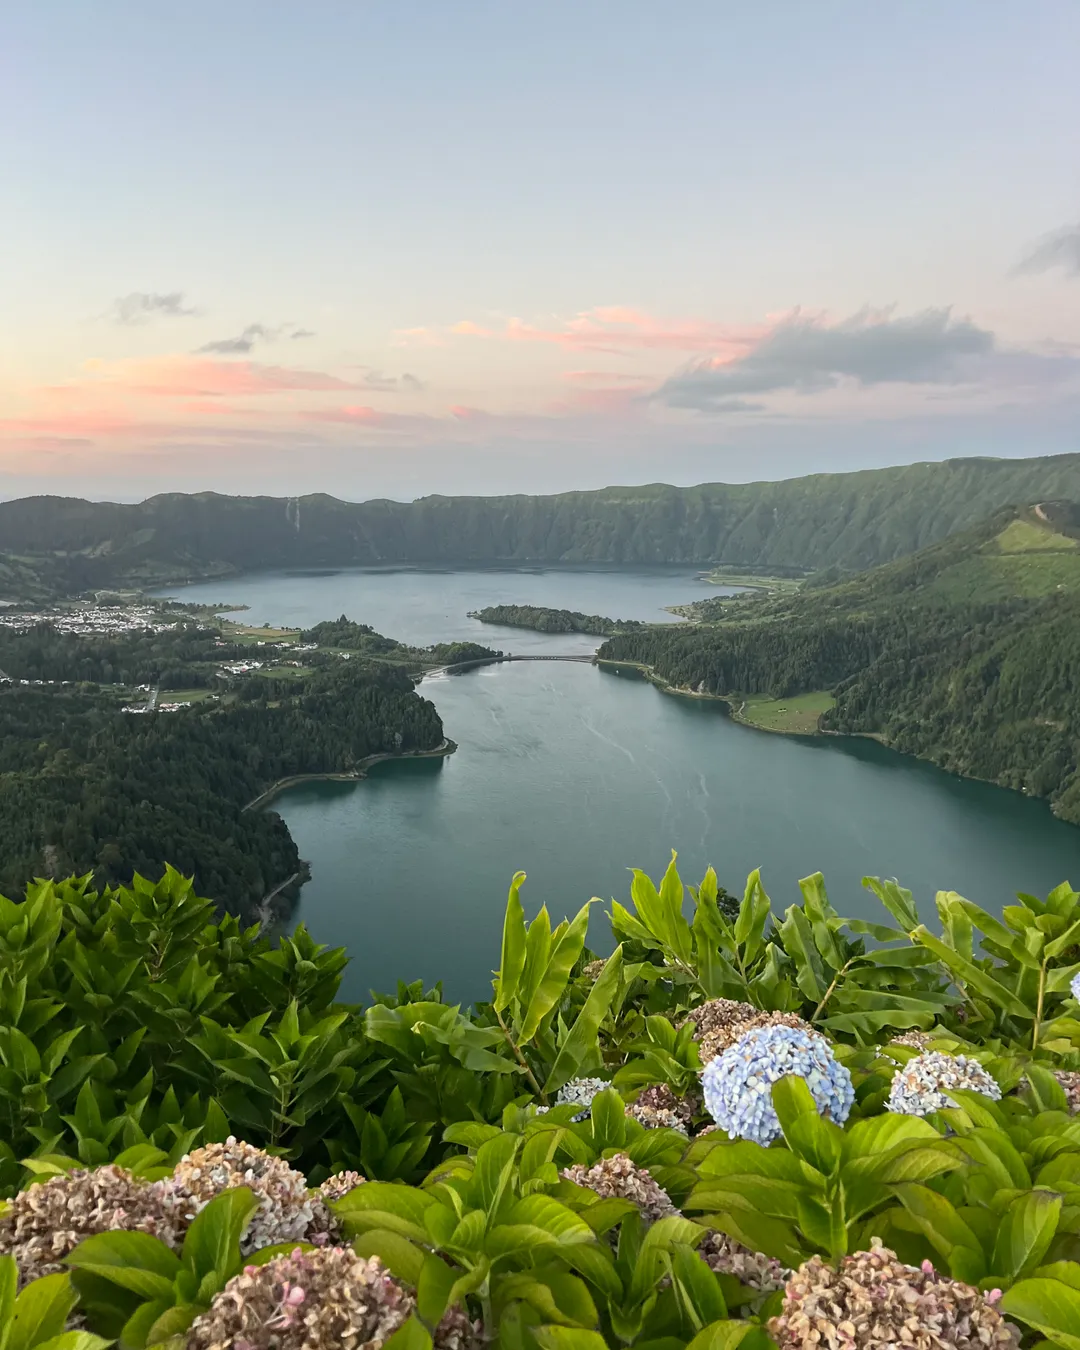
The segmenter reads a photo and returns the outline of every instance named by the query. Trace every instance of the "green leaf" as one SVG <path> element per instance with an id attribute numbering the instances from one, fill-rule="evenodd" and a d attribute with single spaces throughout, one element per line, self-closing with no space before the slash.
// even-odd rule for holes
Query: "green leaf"
<path id="1" fill-rule="evenodd" d="M 584 1329 L 552 1325 L 545 1325 L 532 1328 L 532 1333 L 542 1350 L 608 1350 L 607 1342 L 599 1332 Z"/>
<path id="2" fill-rule="evenodd" d="M 360 1234 L 352 1244 L 354 1251 L 359 1255 L 365 1257 L 377 1256 L 395 1277 L 413 1287 L 417 1285 L 425 1260 L 424 1252 L 405 1237 L 386 1229 L 371 1229 Z"/>
<path id="3" fill-rule="evenodd" d="M 1015 1199 L 1007 1209 L 999 1227 L 994 1249 L 993 1272 L 1006 1274 L 1010 1282 L 1014 1282 L 1024 1275 L 1032 1273 L 1048 1250 L 1056 1231 L 1061 1212 L 1062 1202 L 1061 1196 L 1045 1190 L 1034 1190 Z"/>
<path id="4" fill-rule="evenodd" d="M 998 1305 L 1000 1311 L 1035 1328 L 1055 1344 L 1069 1350 L 1080 1350 L 1080 1291 L 1055 1279 L 1031 1278 L 1019 1282 L 1006 1292 Z"/>
<path id="5" fill-rule="evenodd" d="M 526 878 L 526 873 L 519 871 L 514 876 L 510 887 L 504 920 L 500 968 L 495 984 L 494 1011 L 501 1012 L 508 1007 L 517 994 L 525 962 L 526 927 L 523 907 L 519 895 L 520 888 Z"/>
<path id="6" fill-rule="evenodd" d="M 181 1260 L 160 1240 L 148 1234 L 132 1231 L 115 1231 L 89 1237 L 80 1242 L 66 1259 L 66 1264 L 77 1270 L 87 1271 L 146 1299 L 171 1298 L 175 1281 L 182 1268 Z"/>
<path id="7" fill-rule="evenodd" d="M 843 1132 L 835 1125 L 822 1119 L 805 1079 L 797 1075 L 787 1075 L 773 1083 L 772 1099 L 788 1146 L 794 1154 L 826 1176 L 835 1170 L 840 1160 L 843 1144 Z"/>
<path id="8" fill-rule="evenodd" d="M 105 1350 L 113 1343 L 92 1333 L 84 1331 L 69 1331 L 56 1336 L 38 1344 L 34 1350 Z"/>
<path id="9" fill-rule="evenodd" d="M 35 1280 L 28 1284 L 14 1304 L 14 1316 L 9 1328 L 5 1350 L 31 1350 L 42 1340 L 53 1337 L 64 1331 L 67 1318 L 77 1299 L 68 1274 L 52 1274 Z M 0 1324 L 0 1339 L 7 1322 L 6 1318 Z"/>
<path id="10" fill-rule="evenodd" d="M 980 993 L 997 1007 L 1008 1014 L 1028 1019 L 1034 1017 L 1034 1011 L 1005 986 L 972 961 L 965 958 L 930 932 L 923 924 L 911 933 L 911 939 L 927 948 L 940 958 L 966 985 Z"/>
<path id="11" fill-rule="evenodd" d="M 744 1321 L 721 1320 L 708 1325 L 690 1341 L 687 1350 L 735 1350 L 749 1333 L 755 1329 L 752 1323 Z"/>
<path id="12" fill-rule="evenodd" d="M 417 1311 L 421 1319 L 430 1326 L 437 1325 L 447 1310 L 458 1272 L 435 1254 L 429 1254 L 424 1260 L 416 1286 L 417 1290 Z"/>
<path id="13" fill-rule="evenodd" d="M 240 1263 L 239 1244 L 252 1215 L 259 1206 L 260 1200 L 249 1187 L 238 1187 L 219 1194 L 203 1208 L 189 1228 L 184 1240 L 181 1254 L 184 1265 L 201 1278 L 213 1272 L 224 1282 Z"/>
<path id="14" fill-rule="evenodd" d="M 13 1256 L 0 1256 L 0 1347 L 3 1347 L 3 1328 L 7 1327 L 13 1317 L 18 1280 L 18 1268 Z"/>
<path id="15" fill-rule="evenodd" d="M 948 1264 L 950 1271 L 969 1281 L 970 1262 L 977 1261 L 982 1271 L 973 1282 L 977 1283 L 985 1272 L 985 1255 L 978 1237 L 964 1221 L 948 1199 L 924 1186 L 913 1183 L 904 1183 L 896 1186 L 896 1192 L 902 1203 L 937 1252 Z M 958 1266 L 962 1262 L 966 1267 L 964 1275 L 959 1275 Z"/>
<path id="16" fill-rule="evenodd" d="M 544 973 L 525 1013 L 519 1036 L 520 1044 L 532 1040 L 541 1022 L 562 997 L 567 985 L 570 972 L 581 954 L 588 928 L 589 910 L 594 900 L 590 900 L 581 909 L 570 924 L 566 926 L 556 942 L 553 935 L 551 953 Z"/>
<path id="17" fill-rule="evenodd" d="M 595 1051 L 599 1028 L 606 1015 L 620 983 L 622 966 L 622 945 L 620 944 L 607 961 L 602 972 L 595 982 L 574 1024 L 559 1050 L 544 1088 L 545 1094 L 552 1094 L 572 1078 L 589 1053 Z"/>

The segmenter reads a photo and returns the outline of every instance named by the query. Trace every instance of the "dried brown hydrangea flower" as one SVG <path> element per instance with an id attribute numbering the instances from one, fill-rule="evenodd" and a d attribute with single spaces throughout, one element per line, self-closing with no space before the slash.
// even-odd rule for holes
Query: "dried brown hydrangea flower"
<path id="1" fill-rule="evenodd" d="M 770 1320 L 768 1329 L 781 1350 L 882 1350 L 893 1346 L 911 1350 L 1016 1350 L 1020 1331 L 1005 1321 L 993 1305 L 1001 1291 L 986 1294 L 936 1272 L 928 1261 L 920 1269 L 904 1265 L 875 1239 L 871 1250 L 845 1257 L 836 1271 L 816 1256 L 796 1270 L 786 1285 L 782 1314 Z"/>
<path id="2" fill-rule="evenodd" d="M 184 1350 L 377 1350 L 408 1318 L 415 1307 L 415 1295 L 395 1280 L 377 1258 L 360 1258 L 349 1248 L 329 1247 L 313 1252 L 295 1251 L 259 1267 L 250 1266 L 231 1280 L 214 1299 L 208 1312 L 197 1318 L 187 1333 Z M 479 1350 L 482 1329 L 458 1307 L 445 1314 L 433 1337 L 436 1350 Z"/>
<path id="3" fill-rule="evenodd" d="M 626 1154 L 617 1154 L 612 1157 L 602 1159 L 589 1169 L 583 1164 L 576 1164 L 562 1171 L 560 1176 L 578 1185 L 592 1190 L 602 1198 L 618 1197 L 633 1202 L 641 1211 L 647 1224 L 679 1213 L 668 1195 L 653 1178 L 647 1169 L 636 1166 Z"/>
<path id="4" fill-rule="evenodd" d="M 185 1350 L 349 1350 L 380 1346 L 409 1318 L 415 1299 L 386 1270 L 377 1258 L 363 1259 L 348 1248 L 330 1247 L 315 1251 L 281 1256 L 261 1267 L 248 1266 L 215 1297 L 208 1312 L 197 1318 L 186 1335 Z"/>
<path id="5" fill-rule="evenodd" d="M 598 958 L 587 963 L 582 969 L 581 975 L 589 981 L 594 982 L 598 979 L 606 964 L 606 959 L 602 958 Z"/>
<path id="6" fill-rule="evenodd" d="M 91 1170 L 79 1170 L 35 1184 L 14 1196 L 0 1218 L 0 1255 L 14 1256 L 23 1283 L 63 1269 L 61 1262 L 85 1237 L 114 1230 L 137 1230 L 155 1235 L 172 1247 L 178 1247 L 186 1224 L 182 1208 L 165 1187 L 138 1180 L 121 1167 L 110 1165 Z"/>
<path id="7" fill-rule="evenodd" d="M 686 1133 L 694 1117 L 703 1108 L 700 1093 L 691 1093 L 684 1097 L 677 1096 L 668 1084 L 658 1084 L 645 1089 L 627 1109 L 627 1114 L 652 1128 L 661 1123 Z"/>
<path id="8" fill-rule="evenodd" d="M 685 1020 L 694 1023 L 696 1028 L 694 1038 L 697 1043 L 702 1065 L 707 1064 L 737 1041 L 748 1031 L 765 1026 L 780 1025 L 812 1031 L 812 1027 L 794 1013 L 782 1012 L 764 1012 L 748 1003 L 718 998 L 707 1001 L 691 1012 Z"/>
<path id="9" fill-rule="evenodd" d="M 1077 1115 L 1080 1111 L 1080 1072 L 1064 1070 L 1058 1070 L 1053 1074 L 1065 1093 L 1067 1100 L 1067 1108 L 1070 1114 Z"/>
<path id="10" fill-rule="evenodd" d="M 319 1246 L 336 1243 L 345 1236 L 338 1218 L 329 1207 L 329 1203 L 340 1199 L 365 1182 L 365 1177 L 354 1171 L 344 1171 L 328 1178 L 311 1196 L 313 1216 L 305 1235 L 305 1240 Z"/>
<path id="11" fill-rule="evenodd" d="M 783 1288 L 789 1274 L 779 1260 L 753 1251 L 723 1234 L 710 1229 L 697 1249 L 705 1262 L 715 1273 L 731 1275 L 748 1287 L 765 1295 Z"/>
<path id="12" fill-rule="evenodd" d="M 180 1160 L 170 1181 L 163 1183 L 178 1199 L 187 1201 L 191 1218 L 222 1191 L 243 1186 L 249 1187 L 261 1201 L 251 1218 L 241 1243 L 241 1251 L 247 1255 L 267 1246 L 303 1239 L 315 1219 L 315 1204 L 303 1175 L 289 1167 L 285 1161 L 230 1136 L 224 1144 L 211 1144 L 195 1150 Z"/>
<path id="13" fill-rule="evenodd" d="M 920 1050 L 925 1050 L 932 1042 L 932 1033 L 916 1029 L 912 1029 L 891 1038 L 889 1044 L 903 1046 Z"/>

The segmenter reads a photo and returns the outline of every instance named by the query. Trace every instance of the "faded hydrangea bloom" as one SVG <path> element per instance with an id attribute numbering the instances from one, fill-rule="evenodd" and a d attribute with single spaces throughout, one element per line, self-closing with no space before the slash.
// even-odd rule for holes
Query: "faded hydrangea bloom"
<path id="1" fill-rule="evenodd" d="M 578 1185 L 592 1190 L 602 1198 L 615 1197 L 628 1200 L 638 1206 L 647 1223 L 679 1213 L 670 1198 L 646 1169 L 635 1165 L 626 1154 L 617 1154 L 612 1157 L 602 1159 L 589 1169 L 583 1164 L 576 1164 L 562 1171 L 561 1176 Z"/>
<path id="2" fill-rule="evenodd" d="M 792 1275 L 786 1286 L 782 1315 L 771 1319 L 768 1330 L 781 1350 L 883 1350 L 887 1347 L 902 1347 L 906 1350 L 1016 1350 L 1020 1333 L 1000 1316 L 993 1296 L 937 1273 L 928 1261 L 920 1269 L 904 1265 L 875 1239 L 871 1250 L 844 1257 L 836 1271 L 815 1255 Z"/>
<path id="3" fill-rule="evenodd" d="M 747 1031 L 760 1027 L 778 1025 L 812 1030 L 806 1022 L 793 1013 L 781 1012 L 764 1012 L 750 1004 L 728 999 L 718 998 L 707 1001 L 691 1012 L 686 1020 L 694 1023 L 696 1028 L 695 1037 L 702 1063 L 706 1064 L 739 1040 Z"/>
<path id="4" fill-rule="evenodd" d="M 363 1259 L 348 1248 L 328 1247 L 317 1251 L 280 1256 L 261 1267 L 248 1266 L 215 1297 L 208 1312 L 197 1318 L 186 1335 L 185 1350 L 352 1350 L 380 1346 L 409 1318 L 415 1299 L 386 1270 L 377 1258 Z"/>
<path id="5" fill-rule="evenodd" d="M 699 1245 L 698 1252 L 715 1273 L 731 1275 L 748 1287 L 765 1295 L 784 1287 L 788 1274 L 781 1262 L 762 1253 L 756 1253 L 727 1236 L 711 1229 Z"/>
<path id="6" fill-rule="evenodd" d="M 606 959 L 602 958 L 597 958 L 587 963 L 582 969 L 582 976 L 586 979 L 592 982 L 599 978 L 606 964 Z"/>
<path id="7" fill-rule="evenodd" d="M 682 1097 L 677 1096 L 668 1084 L 656 1084 L 642 1091 L 634 1103 L 627 1107 L 627 1114 L 648 1127 L 655 1127 L 661 1123 L 687 1134 L 695 1115 L 703 1108 L 700 1093 L 694 1092 Z"/>
<path id="8" fill-rule="evenodd" d="M 570 1079 L 557 1093 L 554 1105 L 575 1105 L 581 1109 L 571 1118 L 575 1121 L 581 1121 L 589 1117 L 592 1102 L 598 1093 L 611 1086 L 610 1082 L 596 1077 Z M 545 1113 L 550 1107 L 536 1107 L 539 1114 Z"/>
<path id="9" fill-rule="evenodd" d="M 995 1101 L 1001 1098 L 1001 1088 L 985 1069 L 974 1060 L 962 1055 L 956 1056 L 934 1051 L 926 1051 L 899 1068 L 893 1078 L 886 1109 L 898 1113 L 922 1116 L 957 1105 L 948 1094 L 951 1088 L 977 1092 Z"/>
<path id="10" fill-rule="evenodd" d="M 1054 1076 L 1065 1093 L 1067 1100 L 1067 1106 L 1069 1113 L 1075 1115 L 1080 1113 L 1080 1072 L 1064 1070 L 1055 1071 Z"/>
<path id="11" fill-rule="evenodd" d="M 85 1237 L 114 1230 L 137 1230 L 155 1235 L 172 1247 L 178 1247 L 186 1222 L 181 1205 L 162 1187 L 134 1179 L 129 1172 L 112 1164 L 92 1170 L 79 1170 L 35 1184 L 14 1196 L 0 1218 L 0 1255 L 14 1255 L 22 1283 L 62 1270 L 61 1262 Z"/>
<path id="12" fill-rule="evenodd" d="M 334 1201 L 339 1199 L 366 1182 L 363 1175 L 355 1171 L 342 1171 L 326 1179 L 318 1188 L 321 1195 L 326 1201 Z"/>
<path id="13" fill-rule="evenodd" d="M 933 1033 L 916 1029 L 912 1029 L 891 1038 L 889 1044 L 913 1048 L 919 1050 L 924 1050 L 930 1045 Z"/>
<path id="14" fill-rule="evenodd" d="M 315 1204 L 303 1175 L 289 1167 L 285 1161 L 231 1136 L 224 1144 L 207 1145 L 184 1157 L 177 1166 L 170 1182 L 158 1183 L 189 1203 L 192 1217 L 224 1190 L 248 1186 L 260 1200 L 259 1208 L 253 1213 L 241 1243 L 241 1251 L 246 1255 L 268 1246 L 305 1238 L 315 1218 Z"/>
<path id="15" fill-rule="evenodd" d="M 821 1115 L 843 1125 L 855 1098 L 850 1072 L 837 1061 L 829 1044 L 820 1034 L 776 1024 L 753 1029 L 707 1065 L 702 1074 L 706 1110 L 729 1136 L 749 1139 L 766 1146 L 782 1133 L 772 1101 L 771 1088 L 781 1077 L 796 1075 L 804 1078 Z"/>
<path id="16" fill-rule="evenodd" d="M 1080 971 L 1072 977 L 1070 984 L 1070 988 L 1073 998 L 1080 1000 Z"/>
<path id="17" fill-rule="evenodd" d="M 344 1171 L 330 1177 L 315 1191 L 311 1193 L 313 1217 L 305 1234 L 305 1240 L 321 1247 L 338 1242 L 343 1237 L 343 1231 L 337 1218 L 328 1205 L 332 1202 L 340 1199 L 365 1182 L 365 1177 L 354 1171 Z"/>

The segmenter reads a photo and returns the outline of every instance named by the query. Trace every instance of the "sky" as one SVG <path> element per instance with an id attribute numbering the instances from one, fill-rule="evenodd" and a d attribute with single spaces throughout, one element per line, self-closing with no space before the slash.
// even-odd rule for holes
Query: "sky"
<path id="1" fill-rule="evenodd" d="M 163 491 L 328 492 L 348 499 L 570 490 L 614 483 L 744 481 L 977 454 L 1015 456 L 1080 451 L 1080 7 L 1075 0 L 909 0 L 901 5 L 795 0 L 544 0 L 544 4 L 474 0 L 186 0 L 182 6 L 114 0 L 7 0 L 0 8 L 0 498 L 50 493 L 129 501 Z"/>

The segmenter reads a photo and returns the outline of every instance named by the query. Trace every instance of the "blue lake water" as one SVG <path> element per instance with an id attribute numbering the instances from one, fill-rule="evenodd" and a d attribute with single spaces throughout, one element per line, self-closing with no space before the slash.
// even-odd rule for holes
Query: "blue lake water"
<path id="1" fill-rule="evenodd" d="M 434 702 L 459 750 L 446 760 L 383 763 L 360 784 L 318 783 L 293 787 L 274 802 L 313 868 L 296 913 L 322 941 L 349 947 L 348 997 L 393 987 L 397 979 L 442 979 L 449 994 L 467 1001 L 483 995 L 498 959 L 501 919 L 510 877 L 519 868 L 529 874 L 523 895 L 529 912 L 546 903 L 556 920 L 592 897 L 626 899 L 631 866 L 659 875 L 675 847 L 684 879 L 696 883 L 710 863 L 729 890 L 741 891 L 747 872 L 758 865 L 777 909 L 798 900 L 798 878 L 821 869 L 836 908 L 855 917 L 875 914 L 877 903 L 860 885 L 865 874 L 895 877 L 912 890 L 929 921 L 936 889 L 956 889 L 988 907 L 1001 907 L 1018 889 L 1043 893 L 1065 878 L 1080 882 L 1080 829 L 1054 819 L 1046 805 L 989 785 L 963 780 L 863 739 L 781 737 L 732 723 L 720 704 L 666 696 L 641 679 L 576 664 L 517 663 L 424 680 L 419 691 Z M 623 618 L 670 619 L 662 607 L 716 592 L 687 570 L 367 570 L 318 575 L 261 574 L 175 590 L 188 601 L 248 603 L 250 622 L 304 625 L 343 614 L 415 644 L 466 638 L 516 652 L 590 651 L 596 639 L 494 628 L 466 618 L 467 611 L 498 603 L 542 604 Z M 597 905 L 589 939 L 599 951 L 609 947 L 608 925 Z"/>

